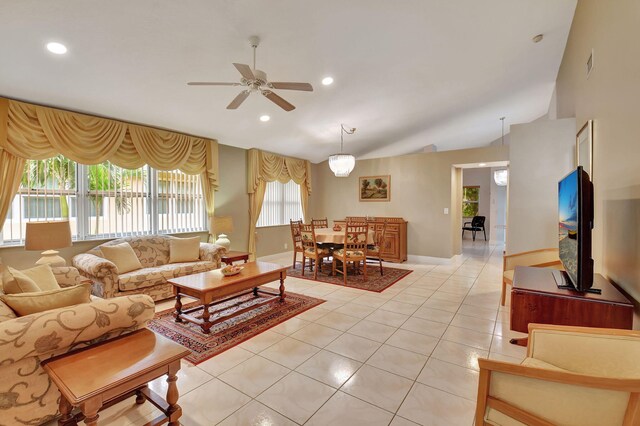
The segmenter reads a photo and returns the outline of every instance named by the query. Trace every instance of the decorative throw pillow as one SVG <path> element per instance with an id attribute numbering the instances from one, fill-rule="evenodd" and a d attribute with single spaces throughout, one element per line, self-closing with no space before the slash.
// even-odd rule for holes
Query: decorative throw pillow
<path id="1" fill-rule="evenodd" d="M 22 316 L 54 309 L 90 302 L 91 285 L 88 282 L 80 285 L 53 290 L 9 295 L 0 295 L 0 299 L 14 311 L 18 316 Z"/>
<path id="2" fill-rule="evenodd" d="M 28 269 L 19 271 L 9 267 L 10 271 L 21 286 L 27 281 L 30 281 L 29 285 L 32 283 L 37 286 L 38 290 L 29 290 L 25 289 L 20 292 L 39 291 L 45 291 L 61 289 L 49 264 L 44 264 Z"/>
<path id="3" fill-rule="evenodd" d="M 4 293 L 9 294 L 14 294 L 38 292 L 41 290 L 33 280 L 21 272 L 10 267 L 7 267 L 3 273 L 3 283 Z"/>
<path id="4" fill-rule="evenodd" d="M 200 247 L 200 237 L 193 237 L 191 238 L 174 238 L 170 239 L 170 263 L 199 261 L 199 253 Z"/>
<path id="5" fill-rule="evenodd" d="M 119 274 L 123 274 L 129 272 L 142 268 L 140 261 L 129 243 L 126 242 L 115 245 L 103 246 L 100 249 L 103 255 L 103 257 L 115 264 Z"/>

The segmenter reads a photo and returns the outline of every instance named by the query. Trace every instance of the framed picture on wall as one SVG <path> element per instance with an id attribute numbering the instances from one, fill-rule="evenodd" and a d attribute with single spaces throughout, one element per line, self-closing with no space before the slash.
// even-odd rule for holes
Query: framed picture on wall
<path id="1" fill-rule="evenodd" d="M 576 167 L 581 165 L 588 174 L 593 182 L 593 120 L 588 120 L 576 135 Z"/>
<path id="2" fill-rule="evenodd" d="M 390 175 L 380 175 L 376 176 L 365 176 L 359 178 L 359 201 L 390 201 Z"/>

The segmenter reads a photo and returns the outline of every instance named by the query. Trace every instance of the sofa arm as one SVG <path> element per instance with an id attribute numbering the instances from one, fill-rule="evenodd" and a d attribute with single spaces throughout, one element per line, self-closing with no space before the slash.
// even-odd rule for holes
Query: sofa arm
<path id="1" fill-rule="evenodd" d="M 105 259 L 91 254 L 85 253 L 74 256 L 72 262 L 82 275 L 91 279 L 93 283 L 93 294 L 100 297 L 107 298 L 113 298 L 118 290 L 119 277 L 117 268 L 115 264 Z"/>
<path id="2" fill-rule="evenodd" d="M 87 282 L 91 282 L 91 280 L 81 275 L 80 274 L 77 268 L 70 266 L 58 266 L 51 268 L 54 275 L 58 284 L 62 287 L 68 287 L 82 284 Z"/>
<path id="3" fill-rule="evenodd" d="M 200 249 L 199 254 L 200 260 L 214 262 L 216 265 L 216 267 L 220 267 L 222 255 L 228 251 L 225 247 L 219 245 L 208 243 L 200 243 Z"/>
<path id="4" fill-rule="evenodd" d="M 640 331 L 615 329 L 534 324 L 529 324 L 528 356 L 573 372 L 607 377 L 640 379 L 640 369 L 637 362 L 640 357 Z"/>
<path id="5" fill-rule="evenodd" d="M 133 295 L 109 299 L 98 299 L 91 302 L 42 312 L 13 319 L 0 323 L 0 365 L 6 366 L 30 357 L 36 356 L 42 359 L 63 353 L 144 327 L 154 315 L 155 307 L 153 300 L 148 295 Z"/>

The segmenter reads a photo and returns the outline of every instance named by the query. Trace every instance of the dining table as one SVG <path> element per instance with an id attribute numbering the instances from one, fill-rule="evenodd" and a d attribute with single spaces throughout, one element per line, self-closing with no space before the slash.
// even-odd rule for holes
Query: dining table
<path id="1" fill-rule="evenodd" d="M 338 245 L 344 245 L 345 241 L 345 232 L 344 227 L 341 231 L 336 231 L 331 228 L 315 228 L 316 243 L 326 243 Z M 375 243 L 375 230 L 368 230 L 367 237 L 367 244 L 371 245 Z"/>

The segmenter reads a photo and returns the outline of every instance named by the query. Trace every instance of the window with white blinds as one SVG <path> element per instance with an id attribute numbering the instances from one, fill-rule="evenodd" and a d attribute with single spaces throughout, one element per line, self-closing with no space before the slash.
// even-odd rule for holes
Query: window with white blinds
<path id="1" fill-rule="evenodd" d="M 147 166 L 134 170 L 124 169 L 107 162 L 95 165 L 79 165 L 61 155 L 45 160 L 30 160 L 26 162 L 20 187 L 13 201 L 0 234 L 0 245 L 23 244 L 26 225 L 28 221 L 69 220 L 73 238 L 77 240 L 119 237 L 133 235 L 206 231 L 207 227 L 206 214 L 199 176 L 187 175 L 179 171 L 157 171 Z"/>
<path id="2" fill-rule="evenodd" d="M 259 218 L 257 224 L 258 227 L 274 226 L 281 225 L 289 225 L 289 220 L 298 220 L 302 218 L 302 210 L 299 185 L 292 180 L 284 184 L 276 181 L 267 183 L 264 200 Z"/>

